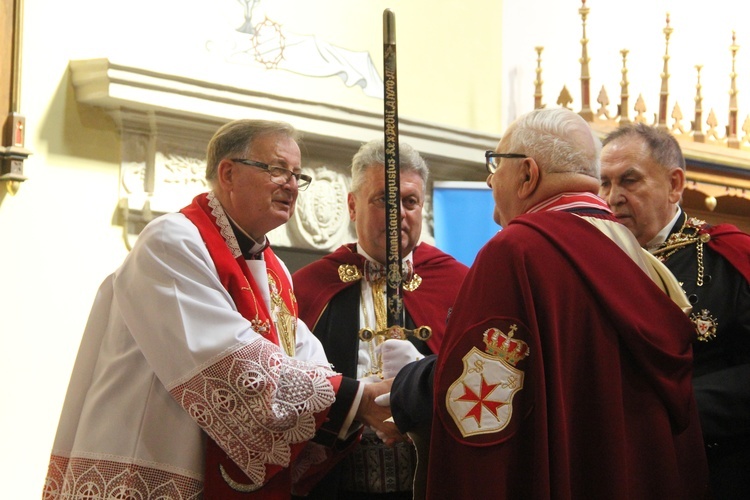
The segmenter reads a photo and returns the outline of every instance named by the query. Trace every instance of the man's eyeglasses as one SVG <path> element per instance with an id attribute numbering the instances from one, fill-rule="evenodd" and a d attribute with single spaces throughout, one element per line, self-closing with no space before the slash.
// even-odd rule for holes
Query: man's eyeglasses
<path id="1" fill-rule="evenodd" d="M 265 163 L 255 161 L 246 159 L 231 159 L 231 161 L 243 164 L 243 165 L 252 166 L 268 171 L 271 177 L 271 181 L 278 185 L 283 185 L 289 182 L 292 177 L 294 177 L 297 183 L 298 190 L 305 190 L 310 185 L 312 178 L 305 174 L 296 173 L 283 167 L 271 166 Z"/>
<path id="2" fill-rule="evenodd" d="M 528 158 L 528 156 L 524 154 L 512 153 L 497 153 L 493 151 L 489 150 L 485 152 L 486 167 L 489 173 L 493 174 L 497 171 L 498 167 L 499 159 L 504 158 L 516 158 L 520 159 L 524 158 Z"/>

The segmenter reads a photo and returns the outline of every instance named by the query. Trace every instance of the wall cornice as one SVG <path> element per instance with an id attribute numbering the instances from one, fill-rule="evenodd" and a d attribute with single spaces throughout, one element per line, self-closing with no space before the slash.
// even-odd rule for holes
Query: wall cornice
<path id="1" fill-rule="evenodd" d="M 384 134 L 382 113 L 245 89 L 122 64 L 103 58 L 70 61 L 69 66 L 76 99 L 80 103 L 101 108 L 111 115 L 117 125 L 122 147 L 120 174 L 119 221 L 127 247 L 149 220 L 162 213 L 179 209 L 196 194 L 207 189 L 204 177 L 205 147 L 216 129 L 228 121 L 248 117 L 289 122 L 302 132 L 303 169 L 314 178 L 313 185 L 299 198 L 294 219 L 271 234 L 274 245 L 328 251 L 355 238 L 346 206 L 351 158 L 360 145 Z M 400 139 L 420 151 L 430 166 L 432 181 L 468 180 L 481 181 L 486 179 L 482 152 L 495 146 L 500 137 L 469 130 L 461 130 L 399 116 Z M 425 211 L 423 239 L 432 240 L 430 183 Z"/>
<path id="2" fill-rule="evenodd" d="M 148 69 L 125 65 L 102 58 L 71 61 L 70 68 L 76 99 L 80 102 L 106 109 L 122 128 L 130 127 L 151 130 L 156 125 L 166 133 L 183 132 L 190 130 L 212 133 L 218 126 L 230 120 L 251 116 L 255 118 L 288 121 L 304 133 L 305 143 L 330 143 L 331 139 L 359 144 L 382 134 L 383 126 L 382 114 L 327 103 L 276 95 L 158 72 Z M 482 154 L 484 150 L 495 146 L 500 137 L 471 130 L 453 128 L 401 116 L 399 120 L 400 137 L 428 157 L 435 177 L 457 179 L 465 176 L 475 180 L 482 177 Z"/>

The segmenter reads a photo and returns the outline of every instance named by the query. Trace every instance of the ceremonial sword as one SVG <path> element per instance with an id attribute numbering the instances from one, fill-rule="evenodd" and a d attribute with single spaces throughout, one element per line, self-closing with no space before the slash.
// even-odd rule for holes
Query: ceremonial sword
<path id="1" fill-rule="evenodd" d="M 387 9 L 383 12 L 384 90 L 384 135 L 385 157 L 386 233 L 386 283 L 387 329 L 385 339 L 404 339 L 410 334 L 425 341 L 431 336 L 430 326 L 417 327 L 412 331 L 404 329 L 402 260 L 401 249 L 401 211 L 398 115 L 395 16 L 393 10 Z M 426 490 L 426 466 L 429 455 L 429 432 L 420 428 L 409 434 L 415 446 L 418 457 L 414 480 L 414 498 L 423 498 Z"/>
<path id="2" fill-rule="evenodd" d="M 431 328 L 427 326 L 418 327 L 412 330 L 404 328 L 403 284 L 401 242 L 401 208 L 397 83 L 397 59 L 395 25 L 395 13 L 390 9 L 385 9 L 383 15 L 384 98 L 385 207 L 386 247 L 386 331 L 374 331 L 369 328 L 361 329 L 359 335 L 361 340 L 378 342 L 387 339 L 406 339 L 407 335 L 411 335 L 426 342 L 431 335 Z"/>
<path id="3" fill-rule="evenodd" d="M 387 329 L 384 338 L 405 339 L 408 334 L 425 341 L 431 336 L 431 328 L 424 326 L 410 330 L 404 329 L 403 282 L 402 267 L 400 173 L 397 84 L 397 60 L 395 14 L 391 9 L 385 9 L 383 15 L 384 119 L 385 186 L 386 209 L 385 213 L 386 231 L 386 285 Z"/>
<path id="4" fill-rule="evenodd" d="M 386 209 L 385 213 L 386 231 L 386 294 L 388 338 L 403 338 L 401 331 L 403 324 L 403 302 L 401 238 L 400 181 L 398 112 L 397 79 L 397 60 L 395 22 L 395 14 L 390 8 L 383 11 L 384 104 L 385 189 Z"/>

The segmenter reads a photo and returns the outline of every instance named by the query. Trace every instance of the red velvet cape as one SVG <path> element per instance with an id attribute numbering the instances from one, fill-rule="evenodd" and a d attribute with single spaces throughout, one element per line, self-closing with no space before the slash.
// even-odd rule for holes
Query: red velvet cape
<path id="1" fill-rule="evenodd" d="M 711 238 L 708 243 L 709 247 L 718 253 L 723 257 L 744 276 L 745 280 L 750 283 L 750 235 L 739 230 L 736 226 L 729 224 L 718 224 L 720 225 L 703 228 L 698 232 L 710 234 Z"/>
<path id="2" fill-rule="evenodd" d="M 703 498 L 707 482 L 705 456 L 691 384 L 693 326 L 689 320 L 613 242 L 586 221 L 568 212 L 545 212 L 517 217 L 481 250 L 460 291 L 449 322 L 435 372 L 435 405 L 428 475 L 428 498 L 568 499 Z M 489 357 L 485 364 L 463 364 L 471 352 L 487 352 L 482 333 L 493 328 L 508 333 L 515 324 L 513 342 L 526 342 L 529 354 L 513 367 L 524 375 L 522 388 L 501 404 L 491 380 L 479 390 L 465 386 L 463 398 L 456 398 L 472 370 L 484 370 L 497 361 Z M 505 421 L 501 430 L 463 435 L 458 426 L 476 421 L 486 429 Z M 456 411 L 459 399 L 476 403 L 468 412 Z"/>
<path id="3" fill-rule="evenodd" d="M 414 291 L 404 290 L 404 307 L 417 326 L 426 325 L 432 327 L 432 336 L 427 342 L 433 352 L 437 353 L 443 338 L 448 311 L 468 269 L 465 265 L 457 261 L 453 257 L 426 243 L 421 243 L 413 250 L 413 262 L 414 272 L 422 278 L 422 284 Z M 345 283 L 340 280 L 337 270 L 341 264 L 357 265 L 361 269 L 365 258 L 356 252 L 354 243 L 340 247 L 332 253 L 294 273 L 293 278 L 296 294 L 307 299 L 299 303 L 299 316 L 312 330 L 332 297 L 347 287 L 358 285 L 358 281 Z"/>

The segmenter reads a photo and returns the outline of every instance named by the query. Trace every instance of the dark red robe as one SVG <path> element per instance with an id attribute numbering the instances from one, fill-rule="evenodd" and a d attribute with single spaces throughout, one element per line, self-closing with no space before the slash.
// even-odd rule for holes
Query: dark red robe
<path id="1" fill-rule="evenodd" d="M 700 235 L 704 233 L 708 234 L 712 237 L 708 242 L 708 246 L 730 262 L 735 269 L 743 275 L 746 281 L 750 283 L 750 234 L 744 233 L 735 226 L 730 224 L 720 224 L 716 226 L 707 226 L 699 230 Z"/>
<path id="2" fill-rule="evenodd" d="M 455 292 L 469 268 L 453 258 L 453 257 L 426 243 L 420 243 L 413 251 L 413 271 L 422 278 L 422 284 L 414 291 L 403 290 L 404 307 L 417 326 L 427 325 L 432 328 L 432 335 L 427 343 L 433 352 L 438 352 L 445 331 L 446 313 L 452 304 Z M 296 295 L 306 299 L 299 302 L 299 316 L 313 331 L 319 317 L 332 298 L 344 289 L 355 285 L 359 286 L 359 281 L 344 283 L 339 279 L 338 269 L 341 264 L 355 265 L 361 268 L 365 260 L 363 256 L 357 253 L 353 243 L 340 247 L 332 253 L 294 273 L 293 278 Z"/>
<path id="3" fill-rule="evenodd" d="M 429 465 L 428 498 L 594 499 L 704 498 L 707 485 L 705 455 L 691 384 L 693 326 L 683 312 L 609 239 L 589 223 L 575 215 L 562 212 L 545 212 L 517 217 L 481 250 L 459 293 L 435 370 L 435 405 Z"/>

